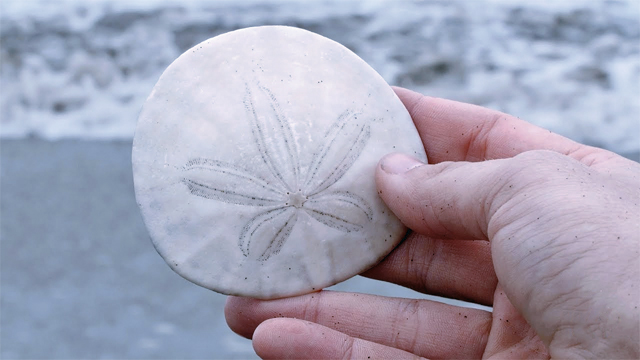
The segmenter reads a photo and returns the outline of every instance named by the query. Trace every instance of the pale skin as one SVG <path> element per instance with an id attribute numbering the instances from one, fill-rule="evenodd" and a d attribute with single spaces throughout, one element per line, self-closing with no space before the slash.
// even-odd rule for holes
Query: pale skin
<path id="1" fill-rule="evenodd" d="M 229 297 L 224 313 L 231 330 L 252 340 L 255 351 L 261 358 L 340 359 L 469 358 L 640 358 L 640 164 L 605 150 L 583 145 L 509 115 L 473 105 L 429 97 L 401 88 L 394 88 L 411 115 L 423 141 L 430 163 L 425 165 L 403 154 L 391 154 L 381 160 L 375 174 L 380 197 L 412 232 L 384 261 L 362 275 L 394 283 L 422 292 L 493 306 L 493 312 L 458 307 L 434 302 L 329 291 L 323 291 L 297 297 L 267 301 Z"/>

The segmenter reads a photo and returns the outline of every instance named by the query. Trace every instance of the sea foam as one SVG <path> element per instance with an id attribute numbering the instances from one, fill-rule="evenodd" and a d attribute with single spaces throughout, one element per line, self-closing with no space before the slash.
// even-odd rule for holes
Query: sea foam
<path id="1" fill-rule="evenodd" d="M 3 2 L 0 17 L 0 138 L 40 137 L 47 139 L 71 138 L 94 139 L 131 139 L 140 108 L 163 70 L 184 51 L 207 38 L 242 27 L 272 24 L 298 26 L 334 39 L 356 52 L 391 84 L 407 87 L 430 95 L 474 103 L 507 112 L 581 142 L 627 153 L 640 151 L 640 8 L 636 1 L 567 1 L 557 2 L 492 0 L 486 2 L 464 1 L 259 1 L 198 1 L 184 2 L 165 0 L 141 1 L 16 1 Z"/>

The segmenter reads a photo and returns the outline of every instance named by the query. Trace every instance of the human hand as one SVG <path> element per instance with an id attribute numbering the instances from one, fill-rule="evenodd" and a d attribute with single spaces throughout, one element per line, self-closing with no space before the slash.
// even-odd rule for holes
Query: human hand
<path id="1" fill-rule="evenodd" d="M 426 165 L 404 155 L 392 154 L 382 159 L 375 174 L 381 198 L 413 232 L 385 260 L 362 275 L 429 293 L 493 306 L 493 312 L 456 307 L 435 302 L 326 291 L 291 298 L 265 301 L 230 297 L 224 311 L 231 330 L 252 339 L 255 351 L 264 358 L 407 358 L 418 356 L 431 358 L 550 357 L 640 358 L 640 165 L 606 150 L 585 146 L 505 114 L 471 105 L 427 97 L 396 87 L 397 94 L 408 109 L 422 138 L 431 164 Z"/>

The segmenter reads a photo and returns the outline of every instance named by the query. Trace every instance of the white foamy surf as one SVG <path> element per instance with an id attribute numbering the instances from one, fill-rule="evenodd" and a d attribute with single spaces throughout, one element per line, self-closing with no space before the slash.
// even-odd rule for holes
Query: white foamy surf
<path id="1" fill-rule="evenodd" d="M 331 38 L 351 48 L 381 74 L 389 83 L 414 89 L 430 95 L 450 98 L 499 109 L 579 141 L 626 153 L 640 151 L 640 7 L 636 1 L 462 1 L 275 1 L 198 1 L 184 2 L 165 0 L 135 1 L 15 1 L 3 1 L 0 16 L 0 138 L 40 137 L 47 139 L 71 138 L 94 139 L 131 139 L 140 108 L 163 70 L 183 51 L 207 38 L 242 27 L 270 24 L 281 24 L 302 27 Z"/>

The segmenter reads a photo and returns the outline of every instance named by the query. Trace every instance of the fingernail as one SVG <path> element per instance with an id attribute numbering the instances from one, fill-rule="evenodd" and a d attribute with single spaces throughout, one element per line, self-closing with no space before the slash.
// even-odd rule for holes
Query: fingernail
<path id="1" fill-rule="evenodd" d="M 395 153 L 386 156 L 382 159 L 381 164 L 381 169 L 387 173 L 392 174 L 401 174 L 424 164 L 416 159 L 407 155 L 399 153 Z"/>

